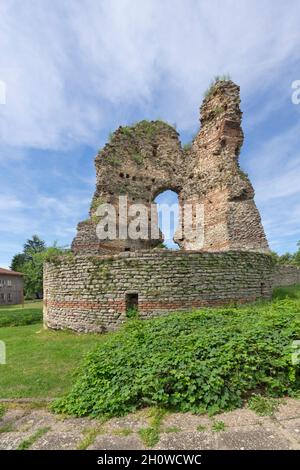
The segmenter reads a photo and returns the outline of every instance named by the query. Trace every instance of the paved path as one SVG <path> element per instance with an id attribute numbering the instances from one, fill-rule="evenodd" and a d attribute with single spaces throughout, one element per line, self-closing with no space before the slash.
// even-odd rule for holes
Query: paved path
<path id="1" fill-rule="evenodd" d="M 217 415 L 211 419 L 206 415 L 199 416 L 190 414 L 171 413 L 165 416 L 159 428 L 159 441 L 151 448 L 168 450 L 179 449 L 300 449 L 300 400 L 285 399 L 272 417 L 260 417 L 250 410 L 245 408 Z M 6 411 L 0 420 L 0 449 L 16 449 L 20 447 L 34 449 L 95 449 L 99 450 L 128 449 L 146 449 L 150 447 L 144 444 L 139 431 L 150 426 L 151 420 L 148 409 L 124 417 L 112 419 L 104 423 L 86 418 L 67 418 L 55 415 L 49 412 L 46 407 L 39 408 L 28 403 L 7 403 Z M 217 431 L 213 429 L 220 428 L 224 429 Z"/>

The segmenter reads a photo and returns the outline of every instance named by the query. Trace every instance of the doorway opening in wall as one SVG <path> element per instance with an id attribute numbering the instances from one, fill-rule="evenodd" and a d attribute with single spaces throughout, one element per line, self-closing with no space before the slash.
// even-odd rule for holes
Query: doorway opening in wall
<path id="1" fill-rule="evenodd" d="M 266 284 L 265 283 L 261 283 L 261 294 L 263 297 L 266 291 Z"/>
<path id="2" fill-rule="evenodd" d="M 128 293 L 127 292 L 125 301 L 126 305 L 126 316 L 129 318 L 134 318 L 138 316 L 138 293 Z"/>
<path id="3" fill-rule="evenodd" d="M 158 217 L 158 224 L 164 238 L 163 247 L 170 249 L 176 250 L 180 249 L 179 245 L 173 239 L 178 226 L 179 218 L 179 200 L 178 195 L 175 191 L 171 190 L 164 190 L 155 197 L 154 201 L 157 205 Z"/>

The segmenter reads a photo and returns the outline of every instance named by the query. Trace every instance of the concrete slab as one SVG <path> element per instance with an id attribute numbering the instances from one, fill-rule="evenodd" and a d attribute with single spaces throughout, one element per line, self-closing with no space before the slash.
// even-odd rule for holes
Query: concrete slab
<path id="1" fill-rule="evenodd" d="M 32 410 L 28 412 L 18 419 L 15 420 L 14 426 L 17 432 L 25 432 L 30 431 L 32 434 L 39 429 L 45 427 L 54 427 L 56 424 L 56 416 L 46 410 L 42 409 Z"/>
<path id="2" fill-rule="evenodd" d="M 232 428 L 229 430 L 217 433 L 218 443 L 218 449 L 223 450 L 287 450 L 292 448 L 292 443 L 287 440 L 285 436 L 281 435 L 274 427 L 273 428 L 256 425 L 254 426 L 245 426 L 237 428 Z"/>
<path id="3" fill-rule="evenodd" d="M 289 435 L 290 433 L 294 439 L 300 444 L 300 418 L 294 418 L 296 419 L 291 419 L 283 421 L 281 421 L 281 426 L 288 431 Z"/>
<path id="4" fill-rule="evenodd" d="M 263 422 L 263 418 L 259 416 L 248 408 L 244 408 L 218 414 L 213 418 L 217 421 L 223 421 L 226 426 L 229 427 L 234 426 L 232 427 L 245 426 L 260 424 Z"/>
<path id="5" fill-rule="evenodd" d="M 281 404 L 279 405 L 278 410 L 274 413 L 274 417 L 279 421 L 287 419 L 296 418 L 300 418 L 300 400 L 289 398 L 285 398 Z"/>
<path id="6" fill-rule="evenodd" d="M 300 449 L 300 400 L 287 399 L 281 405 L 273 418 L 258 416 L 250 410 L 246 408 L 216 415 L 212 419 L 207 415 L 196 415 L 189 413 L 170 413 L 165 416 L 160 427 L 160 442 L 153 448 L 162 450 L 217 449 L 248 449 L 252 450 L 267 449 L 279 450 L 284 449 Z M 46 449 L 53 450 L 76 449 L 92 428 L 99 429 L 99 433 L 88 449 L 111 450 L 130 450 L 146 448 L 138 433 L 139 429 L 148 427 L 150 423 L 150 409 L 145 409 L 120 418 L 111 419 L 102 425 L 100 420 L 85 418 L 71 418 L 53 414 L 45 408 L 41 409 L 18 408 L 14 406 L 8 409 L 0 421 L 0 449 L 15 450 L 22 442 L 30 437 L 41 428 L 47 427 L 51 429 L 32 444 L 32 449 Z M 225 431 L 213 432 L 212 426 L 215 421 L 222 421 L 225 425 Z"/>
<path id="7" fill-rule="evenodd" d="M 132 413 L 126 416 L 112 419 L 105 423 L 105 428 L 108 433 L 113 433 L 123 429 L 129 429 L 134 432 L 138 432 L 139 429 L 149 427 L 149 411 L 144 410 L 134 413 Z"/>
<path id="8" fill-rule="evenodd" d="M 192 432 L 196 431 L 198 426 L 202 426 L 208 430 L 210 430 L 213 422 L 207 415 L 197 415 L 189 413 L 173 413 L 165 417 L 163 421 L 163 429 L 170 427 L 176 427 L 183 431 L 188 432 Z"/>
<path id="9" fill-rule="evenodd" d="M 217 449 L 217 441 L 216 437 L 213 433 L 209 432 L 199 432 L 196 431 L 192 432 L 187 432 L 165 433 L 161 434 L 160 442 L 153 448 L 159 450 L 194 450 Z"/>
<path id="10" fill-rule="evenodd" d="M 88 450 L 136 450 L 145 449 L 145 447 L 140 439 L 136 434 L 133 434 L 128 436 L 105 435 L 101 435 L 97 436 L 97 437 L 92 445 L 88 447 Z"/>
<path id="11" fill-rule="evenodd" d="M 31 435 L 30 431 L 26 433 L 22 432 L 8 432 L 6 433 L 0 433 L 0 450 L 16 450 L 21 443 L 26 439 L 28 439 Z"/>
<path id="12" fill-rule="evenodd" d="M 30 449 L 33 450 L 74 450 L 82 439 L 84 437 L 75 430 L 72 432 L 49 432 L 42 437 L 33 444 Z"/>

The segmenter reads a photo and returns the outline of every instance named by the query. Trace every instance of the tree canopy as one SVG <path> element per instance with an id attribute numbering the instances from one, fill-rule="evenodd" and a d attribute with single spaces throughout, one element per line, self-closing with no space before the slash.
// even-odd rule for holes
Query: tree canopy
<path id="1" fill-rule="evenodd" d="M 12 270 L 24 273 L 24 290 L 25 298 L 42 298 L 43 288 L 43 262 L 49 257 L 66 253 L 66 248 L 60 247 L 54 242 L 52 246 L 47 247 L 45 242 L 36 235 L 33 235 L 31 239 L 29 239 L 24 243 L 23 252 L 14 255 L 10 266 Z"/>
<path id="2" fill-rule="evenodd" d="M 300 241 L 298 241 L 297 244 L 297 250 L 295 253 L 291 253 L 287 252 L 282 255 L 277 254 L 275 251 L 270 252 L 273 259 L 276 264 L 290 264 L 300 266 Z"/>

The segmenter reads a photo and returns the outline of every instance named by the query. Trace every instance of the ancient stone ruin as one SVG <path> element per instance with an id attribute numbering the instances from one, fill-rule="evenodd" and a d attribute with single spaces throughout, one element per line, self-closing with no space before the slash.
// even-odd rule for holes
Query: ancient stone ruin
<path id="1" fill-rule="evenodd" d="M 211 87 L 201 107 L 201 129 L 189 148 L 182 147 L 177 130 L 162 121 L 142 121 L 131 127 L 119 127 L 96 157 L 96 189 L 91 205 L 88 219 L 78 224 L 77 234 L 72 244 L 73 256 L 65 256 L 46 264 L 44 271 L 44 319 L 47 326 L 53 328 L 69 328 L 80 331 L 103 331 L 115 328 L 125 320 L 127 310 L 135 306 L 140 317 L 145 318 L 170 312 L 238 302 L 247 302 L 271 295 L 272 267 L 268 245 L 254 198 L 254 190 L 248 177 L 239 167 L 239 155 L 243 140 L 240 104 L 239 87 L 231 81 L 220 80 Z M 147 223 L 157 225 L 157 216 L 149 209 L 156 196 L 169 188 L 178 194 L 180 207 L 179 228 L 185 229 L 184 206 L 189 204 L 194 221 L 192 238 L 188 236 L 190 230 L 176 230 L 175 239 L 181 249 L 176 251 L 157 248 L 163 239 L 159 230 L 156 238 L 138 239 L 125 238 L 99 239 L 96 231 L 99 220 L 98 207 L 106 203 L 112 204 L 116 210 L 117 233 L 123 228 L 124 221 L 119 206 L 119 196 L 127 196 L 127 224 L 134 216 L 129 214 L 131 205 L 139 203 L 148 208 Z M 196 216 L 197 207 L 202 207 L 203 217 L 200 225 Z"/>
<path id="2" fill-rule="evenodd" d="M 238 159 L 243 140 L 243 132 L 241 126 L 239 87 L 230 81 L 218 81 L 201 105 L 201 129 L 189 149 L 183 149 L 177 132 L 172 126 L 160 121 L 142 121 L 131 127 L 120 127 L 96 157 L 96 189 L 90 209 L 90 218 L 86 221 L 79 223 L 77 235 L 73 242 L 72 248 L 75 254 L 92 254 L 148 249 L 158 244 L 161 240 L 120 240 L 100 242 L 96 234 L 97 217 L 96 211 L 100 203 L 111 203 L 118 206 L 118 196 L 127 195 L 129 204 L 138 202 L 149 206 L 158 194 L 169 188 L 179 194 L 179 204 L 188 203 L 195 205 L 200 202 L 204 209 L 204 237 L 201 232 L 192 242 L 182 239 L 175 239 L 183 250 L 221 251 L 242 250 L 268 253 L 268 246 L 259 214 L 254 201 L 254 190 L 248 177 L 240 168 Z"/>

